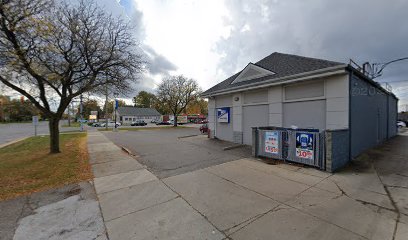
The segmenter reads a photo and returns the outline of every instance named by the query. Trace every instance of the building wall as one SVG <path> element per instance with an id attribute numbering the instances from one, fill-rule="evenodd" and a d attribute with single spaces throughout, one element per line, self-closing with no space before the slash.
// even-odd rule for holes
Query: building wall
<path id="1" fill-rule="evenodd" d="M 234 134 L 233 133 L 233 124 L 235 120 L 233 118 L 234 113 L 232 104 L 233 100 L 233 96 L 231 95 L 228 95 L 224 96 L 217 96 L 215 99 L 215 108 L 214 112 L 215 118 L 215 137 L 219 138 L 219 139 L 232 142 Z M 230 109 L 230 122 L 228 123 L 219 123 L 217 120 L 216 113 L 216 109 L 218 108 L 222 108 L 225 107 L 229 107 Z"/>
<path id="2" fill-rule="evenodd" d="M 326 126 L 326 103 L 324 99 L 322 100 L 304 101 L 284 103 L 283 110 L 284 114 L 284 118 L 283 127 L 288 128 L 292 128 L 294 125 L 298 128 L 303 128 L 324 130 Z"/>
<path id="3" fill-rule="evenodd" d="M 283 127 L 297 126 L 299 128 L 316 128 L 322 131 L 328 129 L 334 130 L 339 129 L 348 129 L 348 118 L 349 114 L 348 110 L 349 104 L 348 86 L 349 78 L 348 74 L 342 74 L 312 81 L 297 83 L 283 86 L 283 111 Z"/>
<path id="4" fill-rule="evenodd" d="M 280 85 L 258 90 L 244 91 L 237 93 L 222 96 L 216 96 L 209 99 L 209 125 L 212 135 L 224 140 L 232 141 L 238 143 L 251 144 L 251 127 L 269 126 L 284 127 L 291 127 L 293 124 L 300 128 L 318 128 L 322 131 L 326 129 L 344 129 L 348 128 L 348 73 L 343 75 L 330 77 L 304 82 L 292 84 L 284 86 Z M 231 119 L 230 124 L 220 123 L 216 123 L 216 109 L 221 107 L 231 107 L 230 113 Z"/>
<path id="5" fill-rule="evenodd" d="M 398 103 L 397 99 L 390 95 L 388 97 L 388 109 L 389 113 L 388 132 L 388 138 L 395 136 L 398 132 L 397 123 L 396 125 L 398 118 Z"/>
<path id="6" fill-rule="evenodd" d="M 215 104 L 215 98 L 209 98 L 208 101 L 208 125 L 210 137 L 213 138 L 215 133 L 215 129 L 216 117 L 215 113 L 216 109 Z"/>
<path id="7" fill-rule="evenodd" d="M 251 105 L 243 106 L 243 143 L 248 145 L 252 145 L 252 128 L 255 127 L 263 127 L 268 126 L 269 114 L 269 105 L 267 104 L 260 104 L 258 105 Z"/>
<path id="8" fill-rule="evenodd" d="M 150 121 L 155 120 L 159 121 L 160 120 L 160 116 L 121 116 L 122 118 L 122 124 L 125 125 L 129 125 L 134 121 L 139 120 L 143 120 L 147 123 L 150 123 Z"/>
<path id="9" fill-rule="evenodd" d="M 268 93 L 269 113 L 269 126 L 271 126 L 282 127 L 283 123 L 283 90 L 282 86 L 276 86 L 268 89 Z"/>
<path id="10" fill-rule="evenodd" d="M 345 129 L 349 128 L 349 77 L 348 73 L 343 75 L 336 76 L 330 77 L 325 79 L 325 87 L 326 109 L 326 129 L 332 130 L 341 129 Z"/>
<path id="11" fill-rule="evenodd" d="M 353 75 L 351 79 L 351 112 L 350 110 L 351 118 L 351 156 L 352 158 L 356 157 L 365 150 L 375 146 L 384 141 L 388 138 L 396 134 L 396 128 L 392 125 L 396 125 L 396 113 L 397 103 L 396 99 L 382 91 L 375 86 L 361 79 L 357 76 Z"/>

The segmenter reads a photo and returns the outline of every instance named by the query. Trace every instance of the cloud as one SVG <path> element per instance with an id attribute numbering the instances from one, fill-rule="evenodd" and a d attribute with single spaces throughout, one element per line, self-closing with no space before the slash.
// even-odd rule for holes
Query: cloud
<path id="1" fill-rule="evenodd" d="M 348 63 L 350 57 L 361 64 L 367 61 L 372 62 L 386 62 L 394 59 L 408 56 L 408 49 L 406 45 L 408 38 L 408 25 L 406 21 L 406 9 L 408 9 L 408 2 L 403 0 L 387 1 L 374 0 L 370 1 L 356 1 L 352 0 L 338 1 L 314 0 L 310 1 L 296 0 L 292 1 L 274 0 L 265 0 L 243 1 L 225 0 L 229 14 L 225 19 L 225 25 L 230 28 L 229 36 L 221 38 L 216 45 L 215 51 L 223 56 L 216 68 L 229 76 L 242 69 L 249 62 L 255 62 L 275 51 L 320 58 Z M 382 77 L 375 80 L 383 82 L 388 81 L 406 80 L 408 75 L 408 61 L 393 64 L 386 68 Z M 399 83 L 396 87 L 400 88 L 404 84 Z"/>
<path id="2" fill-rule="evenodd" d="M 176 71 L 177 69 L 176 65 L 171 62 L 166 58 L 162 55 L 158 54 L 153 48 L 147 45 L 145 45 L 142 47 L 146 54 L 149 62 L 148 67 L 149 72 L 154 75 L 158 74 L 167 75 L 172 71 Z"/>

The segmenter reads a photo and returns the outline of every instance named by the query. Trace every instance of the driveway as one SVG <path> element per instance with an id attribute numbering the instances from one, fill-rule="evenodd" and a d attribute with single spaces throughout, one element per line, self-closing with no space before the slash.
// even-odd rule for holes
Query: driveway
<path id="1" fill-rule="evenodd" d="M 164 129 L 146 130 L 119 132 L 104 132 L 105 136 L 119 146 L 128 148 L 133 154 L 137 156 L 138 161 L 144 165 L 159 178 L 164 178 L 231 161 L 251 156 L 251 150 L 248 146 L 224 151 L 222 148 L 233 145 L 228 142 L 208 139 L 206 135 L 201 135 L 198 129 L 194 128 L 166 128 Z"/>

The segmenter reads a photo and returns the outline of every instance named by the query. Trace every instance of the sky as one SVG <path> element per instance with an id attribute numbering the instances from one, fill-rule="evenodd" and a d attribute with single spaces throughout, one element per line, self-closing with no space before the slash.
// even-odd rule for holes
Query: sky
<path id="1" fill-rule="evenodd" d="M 110 1 L 117 2 L 124 12 L 137 27 L 135 32 L 142 48 L 149 56 L 150 68 L 138 84 L 136 90 L 144 90 L 153 91 L 162 78 L 168 75 L 182 74 L 188 77 L 196 79 L 204 91 L 244 68 L 250 62 L 255 62 L 274 52 L 279 52 L 319 58 L 347 63 L 352 59 L 360 64 L 365 62 L 380 63 L 408 56 L 408 22 L 405 17 L 408 10 L 408 1 L 404 0 L 381 1 L 377 0 L 356 1 L 352 0 L 335 1 L 319 0 L 254 0 L 248 1 L 230 0 L 98 0 L 105 2 Z M 380 82 L 390 82 L 394 92 L 400 99 L 400 104 L 408 104 L 408 60 L 389 65 L 385 70 L 382 77 L 375 79 Z"/>
<path id="2" fill-rule="evenodd" d="M 344 0 L 340 1 L 318 0 L 253 0 L 249 1 L 233 0 L 96 0 L 96 2 L 115 15 L 119 15 L 131 21 L 135 36 L 149 63 L 149 69 L 135 86 L 135 95 L 142 90 L 153 92 L 164 76 L 181 74 L 197 80 L 203 91 L 209 88 L 241 70 L 250 62 L 256 62 L 274 52 L 279 52 L 319 58 L 347 63 L 352 59 L 360 64 L 365 62 L 380 63 L 408 56 L 408 23 L 406 15 L 408 10 L 408 1 L 404 0 Z M 408 104 L 408 60 L 389 65 L 384 71 L 383 76 L 375 79 L 380 82 L 390 82 L 394 92 L 400 99 L 400 104 Z"/>

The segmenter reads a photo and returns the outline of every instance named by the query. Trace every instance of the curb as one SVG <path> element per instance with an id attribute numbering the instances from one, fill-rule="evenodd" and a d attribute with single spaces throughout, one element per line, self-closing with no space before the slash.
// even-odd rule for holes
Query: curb
<path id="1" fill-rule="evenodd" d="M 238 144 L 240 145 L 236 145 L 228 146 L 223 148 L 223 151 L 230 150 L 242 147 L 246 146 L 242 144 Z"/>
<path id="2" fill-rule="evenodd" d="M 187 138 L 191 137 L 200 136 L 197 134 L 192 134 L 194 135 L 189 135 L 178 137 L 178 139 Z"/>
<path id="3" fill-rule="evenodd" d="M 0 145 L 0 149 L 2 148 L 10 145 L 24 140 L 30 137 L 24 137 L 22 138 L 21 138 L 14 140 L 10 142 L 5 143 Z"/>
<path id="4" fill-rule="evenodd" d="M 132 152 L 128 149 L 125 147 L 121 146 L 121 149 L 127 153 L 127 154 L 132 155 Z"/>

